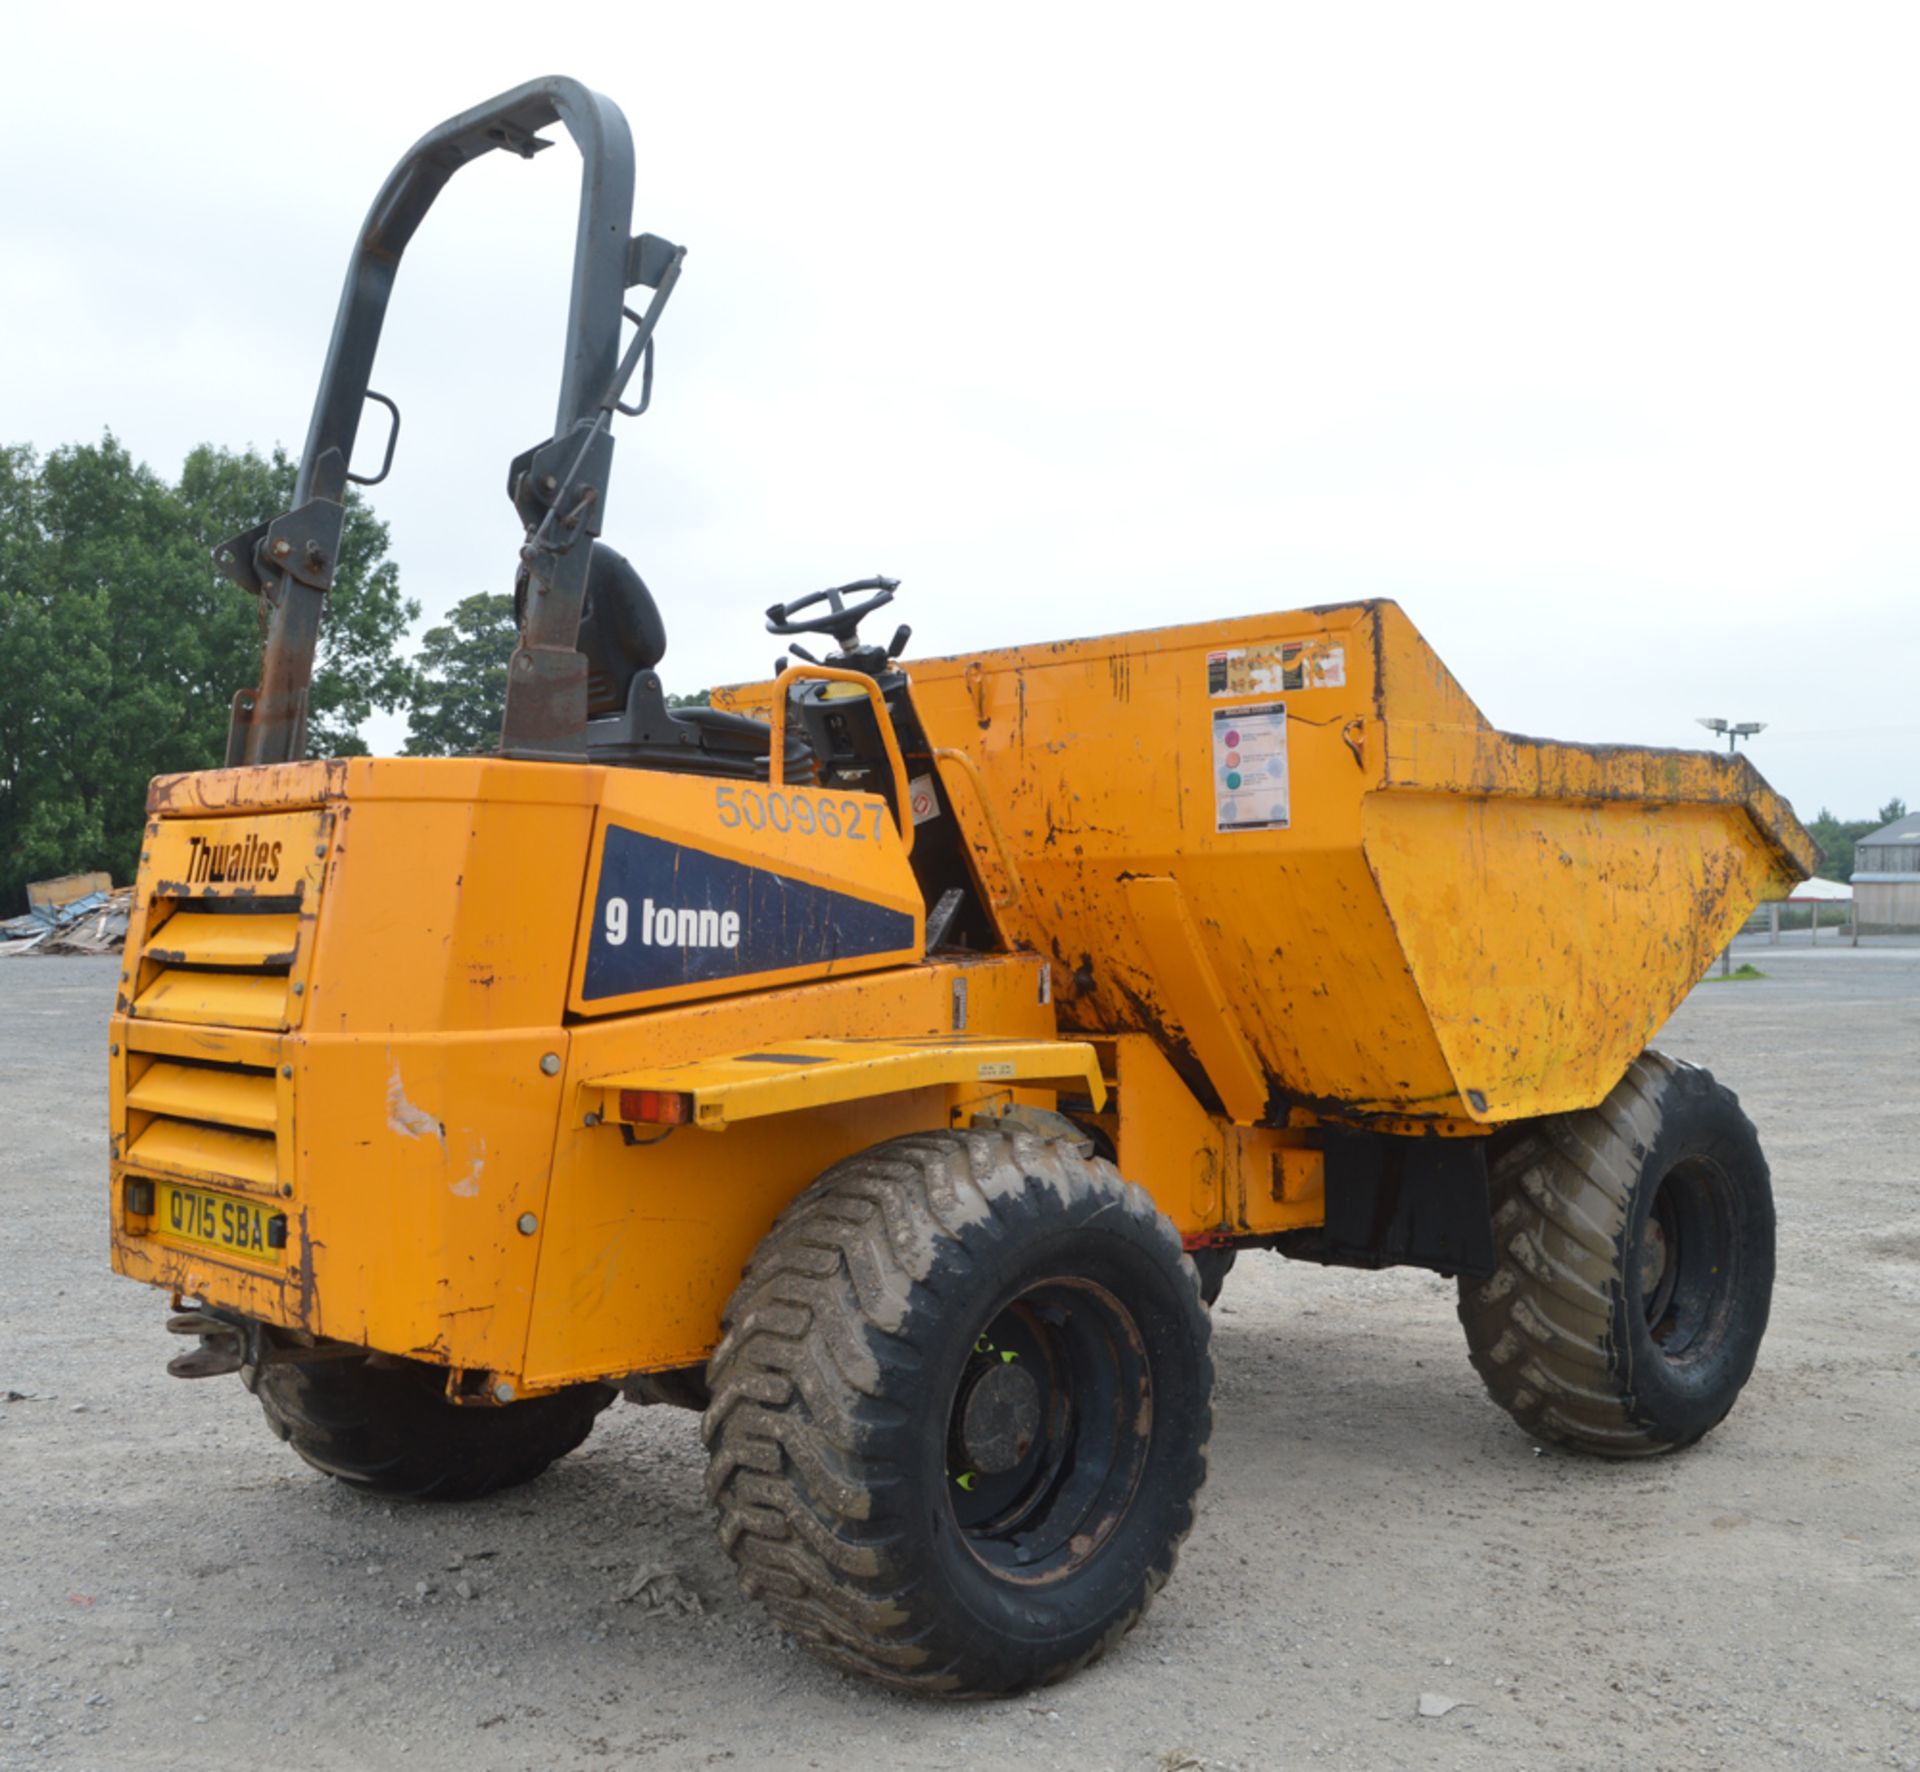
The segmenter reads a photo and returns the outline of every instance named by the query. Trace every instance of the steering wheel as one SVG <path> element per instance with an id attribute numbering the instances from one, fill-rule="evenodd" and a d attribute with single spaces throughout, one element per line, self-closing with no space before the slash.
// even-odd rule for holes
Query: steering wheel
<path id="1" fill-rule="evenodd" d="M 768 632 L 782 636 L 819 632 L 833 637 L 844 652 L 854 648 L 859 622 L 891 601 L 900 581 L 878 575 L 820 591 L 792 601 L 774 605 L 766 610 Z M 801 620 L 803 613 L 825 602 L 830 607 L 824 612 Z M 870 591 L 877 594 L 850 606 L 846 599 Z"/>

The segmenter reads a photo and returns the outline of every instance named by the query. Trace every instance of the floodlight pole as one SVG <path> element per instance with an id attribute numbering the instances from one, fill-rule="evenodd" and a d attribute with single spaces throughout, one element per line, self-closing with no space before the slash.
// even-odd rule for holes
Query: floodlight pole
<path id="1" fill-rule="evenodd" d="M 1720 717 L 1697 717 L 1697 723 L 1718 735 L 1723 735 L 1727 738 L 1730 756 L 1736 754 L 1738 742 L 1741 738 L 1750 738 L 1765 729 L 1766 722 L 1732 722 Z M 1732 972 L 1731 962 L 1732 942 L 1731 937 L 1721 955 L 1721 974 L 1723 978 L 1730 977 Z M 1778 941 L 1777 905 L 1770 907 L 1771 940 Z M 1817 933 L 1817 905 L 1814 914 L 1814 926 Z"/>
<path id="2" fill-rule="evenodd" d="M 1727 736 L 1730 755 L 1736 752 L 1739 739 L 1751 737 L 1766 729 L 1766 722 L 1731 722 L 1719 717 L 1698 717 L 1697 723 L 1718 735 Z"/>

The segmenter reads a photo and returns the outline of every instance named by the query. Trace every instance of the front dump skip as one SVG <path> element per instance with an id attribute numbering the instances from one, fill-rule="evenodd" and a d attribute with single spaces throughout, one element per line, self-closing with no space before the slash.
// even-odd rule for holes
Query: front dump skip
<path id="1" fill-rule="evenodd" d="M 1704 753 L 1558 744 L 1496 732 L 1397 607 L 1377 601 L 918 663 L 911 672 L 915 708 L 941 762 L 942 785 L 1011 941 L 1053 958 L 1065 1029 L 1151 1034 L 1205 1106 L 1241 1124 L 1285 1124 L 1289 1111 L 1458 1131 L 1597 1104 L 1759 899 L 1806 875 L 1816 852 L 1789 812 L 1745 761 Z"/>

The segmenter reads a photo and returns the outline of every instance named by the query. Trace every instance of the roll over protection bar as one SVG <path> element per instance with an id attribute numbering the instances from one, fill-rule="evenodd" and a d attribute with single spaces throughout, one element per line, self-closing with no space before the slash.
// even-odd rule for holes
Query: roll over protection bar
<path id="1" fill-rule="evenodd" d="M 583 157 L 570 303 L 554 434 L 513 462 L 509 489 L 530 537 L 520 553 L 530 579 L 520 639 L 511 667 L 501 743 L 507 756 L 562 758 L 584 757 L 586 664 L 575 647 L 592 541 L 604 519 L 613 413 L 645 410 L 620 404 L 627 381 L 644 362 L 650 389 L 653 329 L 678 276 L 685 250 L 653 235 L 631 236 L 634 163 L 630 131 L 620 107 L 571 78 L 549 77 L 527 83 L 448 120 L 421 138 L 397 164 L 373 202 L 350 262 L 300 464 L 293 509 L 216 549 L 216 565 L 245 590 L 265 600 L 269 615 L 260 686 L 235 695 L 226 761 L 230 765 L 294 761 L 305 752 L 308 698 L 323 600 L 334 578 L 355 438 L 368 397 L 389 405 L 397 438 L 398 409 L 370 388 L 371 371 L 401 255 L 436 198 L 461 166 L 499 149 L 529 158 L 551 144 L 535 132 L 563 122 Z M 654 288 L 644 315 L 626 309 L 625 290 L 636 283 Z M 622 317 L 635 321 L 636 332 L 621 352 Z"/>

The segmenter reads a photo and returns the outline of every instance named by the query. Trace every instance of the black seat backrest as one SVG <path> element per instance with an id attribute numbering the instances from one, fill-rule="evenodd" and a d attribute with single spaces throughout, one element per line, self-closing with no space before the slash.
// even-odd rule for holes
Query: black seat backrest
<path id="1" fill-rule="evenodd" d="M 620 552 L 597 540 L 592 548 L 577 646 L 588 660 L 588 718 L 618 714 L 625 708 L 635 675 L 656 669 L 668 646 L 663 621 L 649 590 L 632 564 Z"/>

